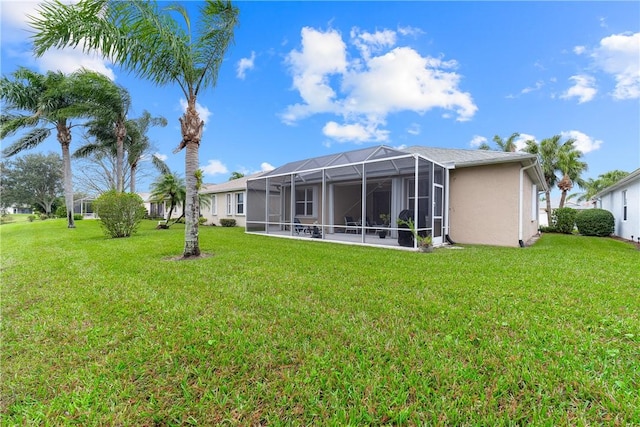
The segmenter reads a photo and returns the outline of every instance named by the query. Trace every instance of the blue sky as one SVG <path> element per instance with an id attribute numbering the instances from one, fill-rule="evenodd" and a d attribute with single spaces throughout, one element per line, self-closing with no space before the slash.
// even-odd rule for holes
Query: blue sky
<path id="1" fill-rule="evenodd" d="M 589 166 L 585 179 L 616 169 L 632 171 L 640 167 L 640 2 L 301 2 L 237 1 L 241 19 L 216 86 L 198 97 L 201 114 L 206 123 L 199 156 L 206 182 L 224 182 L 233 171 L 250 173 L 282 165 L 290 161 L 381 144 L 397 147 L 415 145 L 473 149 L 497 135 L 505 138 L 517 131 L 526 139 L 540 140 L 558 134 L 575 138 Z M 1 68 L 4 76 L 22 65 L 40 72 L 59 69 L 68 73 L 81 66 L 105 73 L 132 92 L 134 118 L 146 110 L 169 119 L 169 126 L 149 132 L 157 152 L 165 157 L 172 170 L 184 173 L 184 152 L 171 154 L 181 139 L 178 118 L 183 112 L 184 98 L 176 86 L 156 87 L 95 56 L 91 58 L 74 51 L 51 51 L 38 60 L 31 56 L 25 15 L 34 11 L 36 3 L 2 1 Z M 54 136 L 38 149 L 60 152 Z M 198 2 L 185 2 L 196 17 Z M 82 138 L 75 134 L 72 144 L 78 147 Z"/>

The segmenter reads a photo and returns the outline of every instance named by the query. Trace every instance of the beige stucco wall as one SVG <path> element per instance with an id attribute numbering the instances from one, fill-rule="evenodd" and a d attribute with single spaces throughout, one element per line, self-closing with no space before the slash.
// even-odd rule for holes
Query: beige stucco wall
<path id="1" fill-rule="evenodd" d="M 520 163 L 510 163 L 455 169 L 450 171 L 450 230 L 449 234 L 453 242 L 467 244 L 480 244 L 517 247 L 519 243 L 519 224 L 518 219 L 520 186 L 519 179 Z M 532 204 L 534 200 L 532 196 L 532 179 L 524 172 L 523 187 L 523 208 L 521 213 L 523 220 L 523 238 L 525 242 L 537 233 L 538 225 L 536 220 L 532 221 Z"/>
<path id="2" fill-rule="evenodd" d="M 220 220 L 224 218 L 232 219 L 236 220 L 236 226 L 245 227 L 246 223 L 246 214 L 239 215 L 235 213 L 236 209 L 235 204 L 235 194 L 242 191 L 233 191 L 235 192 L 223 193 L 217 193 L 215 203 L 217 210 L 215 216 L 213 213 L 213 206 L 208 207 L 204 206 L 200 214 L 206 218 L 206 224 L 209 225 L 214 224 L 220 226 Z M 226 195 L 231 193 L 233 206 L 233 212 L 231 215 L 227 215 Z M 248 208 L 247 203 L 246 192 L 245 192 L 244 202 L 245 206 L 244 207 L 246 213 Z M 204 197 L 211 197 L 211 194 L 205 194 Z"/>

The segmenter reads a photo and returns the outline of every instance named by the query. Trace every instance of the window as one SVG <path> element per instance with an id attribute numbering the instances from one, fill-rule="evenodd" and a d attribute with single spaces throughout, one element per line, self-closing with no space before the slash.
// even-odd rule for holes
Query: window
<path id="1" fill-rule="evenodd" d="M 213 215 L 217 215 L 217 199 L 216 195 L 211 195 L 211 214 Z"/>
<path id="2" fill-rule="evenodd" d="M 244 193 L 237 193 L 235 194 L 236 198 L 236 214 L 239 215 L 244 215 Z"/>
<path id="3" fill-rule="evenodd" d="M 296 189 L 295 211 L 296 215 L 303 216 L 313 216 L 313 188 L 306 188 L 304 189 Z"/>
<path id="4" fill-rule="evenodd" d="M 231 194 L 227 194 L 226 197 L 226 212 L 227 216 L 231 216 L 233 213 L 233 201 L 232 196 Z"/>
<path id="5" fill-rule="evenodd" d="M 623 220 L 626 221 L 627 219 L 627 210 L 628 212 L 627 205 L 627 190 L 623 190 L 625 191 L 622 191 L 622 198 L 623 216 Z"/>

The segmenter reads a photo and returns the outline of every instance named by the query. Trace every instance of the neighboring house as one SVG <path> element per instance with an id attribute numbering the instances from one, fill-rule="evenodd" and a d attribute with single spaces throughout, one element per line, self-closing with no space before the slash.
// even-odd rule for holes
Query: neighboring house
<path id="1" fill-rule="evenodd" d="M 593 197 L 596 207 L 610 211 L 613 215 L 615 219 L 615 225 L 614 234 L 625 239 L 632 239 L 636 240 L 640 234 L 640 169 L 637 169 L 614 184 L 598 193 Z"/>
<path id="2" fill-rule="evenodd" d="M 448 242 L 508 246 L 522 246 L 538 233 L 538 195 L 547 188 L 536 155 L 482 150 L 446 149 L 416 146 L 400 150 L 385 146 L 378 146 L 288 163 L 259 177 L 247 179 L 247 232 L 292 236 L 303 235 L 299 223 L 307 230 L 315 228 L 321 232 L 315 236 L 326 240 L 347 241 L 375 245 L 416 246 L 413 241 L 408 245 L 405 238 L 406 228 L 396 222 L 398 218 L 416 218 L 416 232 L 432 235 L 434 246 Z M 389 238 L 382 239 L 375 234 L 384 227 L 390 232 Z M 389 215 L 391 219 L 388 229 L 382 223 L 381 216 Z"/>
<path id="3" fill-rule="evenodd" d="M 23 205 L 19 206 L 20 205 L 13 204 L 13 205 L 6 207 L 2 209 L 4 213 L 11 215 L 12 214 L 33 214 L 33 209 L 31 206 L 27 205 Z"/>
<path id="4" fill-rule="evenodd" d="M 200 191 L 201 198 L 208 198 L 208 202 L 202 203 L 200 214 L 206 219 L 206 224 L 211 224 L 220 225 L 220 219 L 234 219 L 237 226 L 246 227 L 246 214 L 247 210 L 246 193 L 247 180 L 260 177 L 265 172 L 260 172 L 255 174 L 218 184 L 205 184 Z"/>
<path id="5" fill-rule="evenodd" d="M 95 197 L 87 197 L 74 200 L 74 214 L 81 214 L 85 218 L 89 219 L 92 218 L 97 218 L 93 210 L 93 202 L 95 201 Z"/>

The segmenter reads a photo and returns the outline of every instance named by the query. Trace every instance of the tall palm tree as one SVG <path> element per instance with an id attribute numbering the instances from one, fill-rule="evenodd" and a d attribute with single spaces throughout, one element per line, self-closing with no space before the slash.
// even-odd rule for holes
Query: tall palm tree
<path id="1" fill-rule="evenodd" d="M 548 224 L 552 224 L 551 218 L 552 214 L 551 203 L 551 189 L 557 184 L 558 180 L 557 173 L 560 168 L 558 163 L 561 149 L 563 151 L 563 146 L 568 145 L 573 147 L 576 139 L 569 139 L 563 143 L 559 134 L 552 137 L 544 139 L 538 143 L 533 140 L 526 141 L 526 145 L 523 151 L 538 155 L 539 160 L 547 186 L 545 193 L 546 207 Z"/>
<path id="2" fill-rule="evenodd" d="M 74 126 L 70 119 L 86 117 L 92 113 L 92 108 L 81 101 L 88 95 L 80 81 L 87 77 L 85 69 L 67 76 L 61 72 L 49 72 L 44 75 L 22 67 L 12 74 L 13 79 L 3 77 L 0 81 L 0 93 L 5 105 L 0 120 L 0 137 L 4 138 L 19 131 L 30 129 L 21 137 L 3 150 L 3 156 L 10 157 L 21 152 L 35 147 L 47 139 L 55 129 L 62 151 L 65 202 L 68 228 L 75 228 L 73 214 L 73 191 L 70 155 L 71 131 Z"/>
<path id="3" fill-rule="evenodd" d="M 584 181 L 581 177 L 582 172 L 586 171 L 588 167 L 586 162 L 581 161 L 582 152 L 576 149 L 573 142 L 569 143 L 565 143 L 561 148 L 558 154 L 558 169 L 562 174 L 562 178 L 557 185 L 561 192 L 561 196 L 559 204 L 559 208 L 563 208 L 566 200 L 567 194 L 573 187 L 574 183 L 578 184 L 582 188 L 584 188 Z"/>
<path id="4" fill-rule="evenodd" d="M 130 71 L 161 86 L 173 83 L 179 86 L 187 101 L 187 110 L 180 119 L 182 138 L 175 152 L 185 149 L 186 201 L 184 257 L 199 256 L 200 252 L 198 236 L 198 201 L 196 172 L 199 167 L 198 150 L 201 142 L 204 123 L 200 118 L 196 108 L 197 97 L 204 89 L 215 86 L 224 55 L 233 38 L 233 32 L 238 20 L 238 10 L 229 1 L 215 0 L 205 0 L 200 8 L 200 20 L 196 28 L 192 27 L 188 11 L 180 4 L 174 4 L 161 11 L 155 2 L 100 0 L 82 0 L 74 5 L 65 5 L 51 0 L 40 6 L 39 12 L 31 23 L 36 33 L 33 38 L 35 55 L 40 56 L 53 47 L 80 46 L 87 52 L 96 51 Z M 175 21 L 167 12 L 177 12 L 183 22 Z"/>
<path id="5" fill-rule="evenodd" d="M 154 126 L 167 126 L 167 119 L 161 116 L 157 117 L 153 117 L 148 111 L 144 110 L 141 117 L 127 121 L 128 132 L 128 136 L 125 142 L 125 148 L 127 152 L 127 160 L 129 164 L 130 172 L 130 192 L 135 194 L 136 188 L 136 174 L 139 163 L 143 157 L 151 148 L 151 143 L 147 134 L 149 127 Z M 165 174 L 170 173 L 168 166 L 155 154 L 151 154 L 151 162 L 161 174 Z"/>

